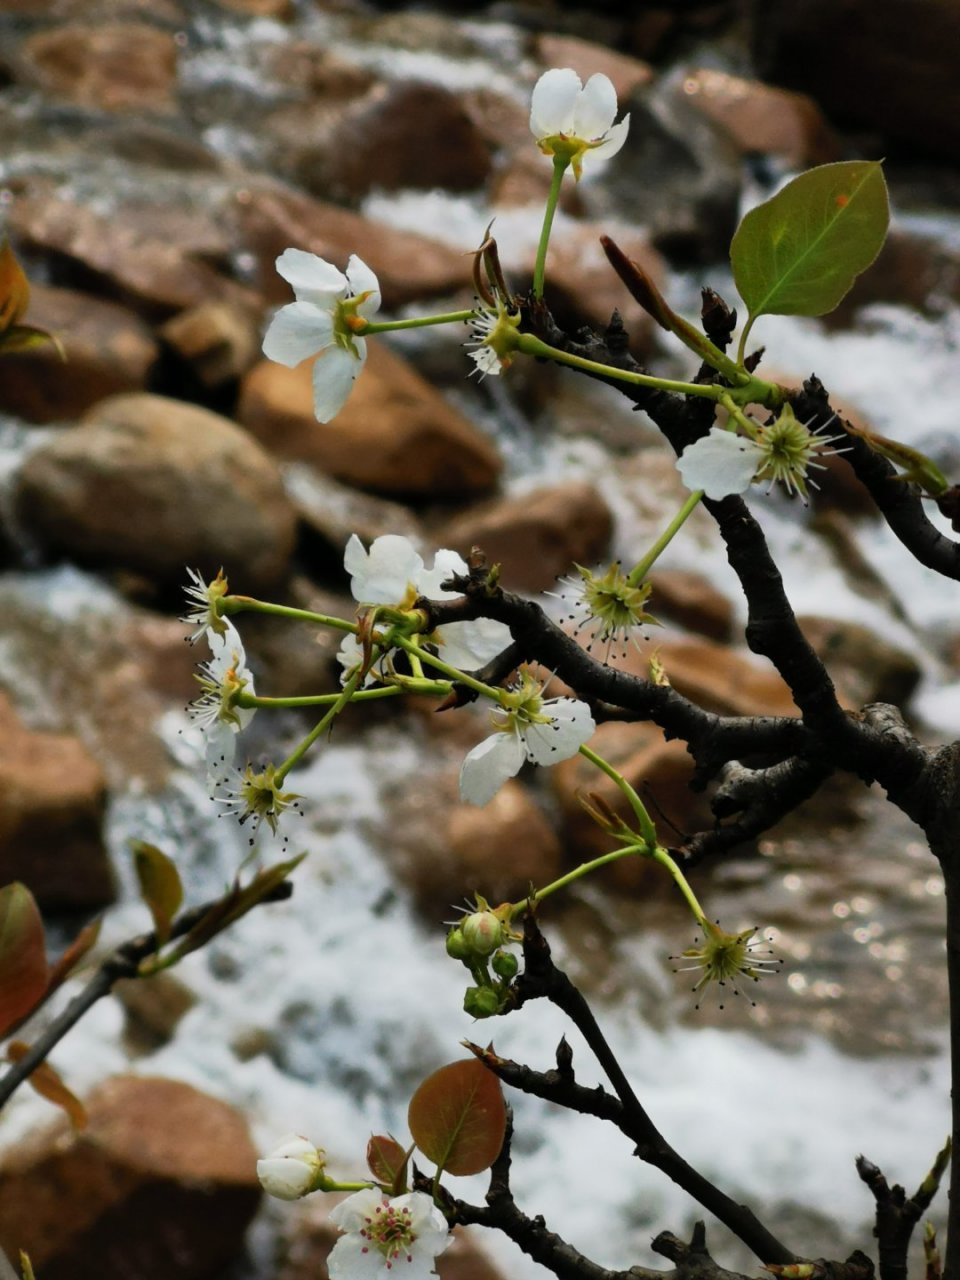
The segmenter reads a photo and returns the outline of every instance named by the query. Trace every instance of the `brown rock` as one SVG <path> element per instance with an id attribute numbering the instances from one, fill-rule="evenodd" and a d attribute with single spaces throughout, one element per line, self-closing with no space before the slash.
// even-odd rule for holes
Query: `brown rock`
<path id="1" fill-rule="evenodd" d="M 260 328 L 248 310 L 227 302 L 206 302 L 174 316 L 160 330 L 160 335 L 190 368 L 205 388 L 214 388 L 239 378 L 258 358 L 261 338 Z"/>
<path id="2" fill-rule="evenodd" d="M 260 362 L 244 379 L 237 413 L 240 421 L 277 456 L 306 461 L 335 478 L 382 493 L 445 499 L 490 491 L 502 466 L 493 446 L 404 360 L 378 341 L 368 343 L 368 361 L 343 409 L 331 424 L 318 424 L 313 411 L 312 361 L 291 370 L 269 361 Z"/>
<path id="3" fill-rule="evenodd" d="M 175 972 L 168 970 L 146 979 L 123 979 L 113 985 L 112 994 L 124 1009 L 126 1017 L 123 1035 L 126 1047 L 133 1053 L 141 1054 L 153 1051 L 171 1041 L 182 1018 L 196 1002 L 196 997 Z"/>
<path id="4" fill-rule="evenodd" d="M 675 824 L 679 830 L 692 832 L 712 825 L 714 821 L 704 794 L 690 791 L 694 765 L 683 741 L 665 741 L 660 730 L 652 724 L 609 723 L 600 725 L 590 743 L 592 749 L 616 767 L 641 797 L 653 801 L 659 822 Z M 619 788 L 584 757 L 578 755 L 551 768 L 547 773 L 563 817 L 564 847 L 568 861 L 574 863 L 607 853 L 614 847 L 609 836 L 589 817 L 578 797 L 597 793 L 623 820 L 635 823 L 629 805 Z M 662 885 L 666 890 L 671 882 L 655 864 L 645 859 L 627 857 L 606 867 L 603 880 L 611 887 L 628 892 Z"/>
<path id="5" fill-rule="evenodd" d="M 262 51 L 263 65 L 266 75 L 282 83 L 288 91 L 301 91 L 315 102 L 340 102 L 361 96 L 367 92 L 376 81 L 376 75 L 369 69 L 341 58 L 326 46 L 303 40 L 293 40 L 265 46 Z"/>
<path id="6" fill-rule="evenodd" d="M 118 1077 L 101 1086 L 88 1100 L 89 1126 L 80 1134 L 72 1133 L 64 1120 L 10 1150 L 0 1165 L 0 1244 L 12 1258 L 23 1248 L 44 1280 L 104 1280 L 108 1277 L 135 1276 L 140 1280 L 205 1280 L 236 1258 L 242 1248 L 243 1234 L 262 1197 L 255 1173 L 256 1155 L 243 1118 L 232 1107 L 179 1082 L 156 1077 Z"/>
<path id="7" fill-rule="evenodd" d="M 913 655 L 886 641 L 867 627 L 853 622 L 838 619 L 804 615 L 797 619 L 802 631 L 826 666 L 832 678 L 853 705 L 860 706 L 873 702 L 890 702 L 903 708 L 921 679 L 920 665 Z"/>
<path id="8" fill-rule="evenodd" d="M 290 287 L 276 274 L 275 259 L 291 245 L 314 253 L 343 268 L 353 252 L 377 273 L 386 309 L 396 308 L 411 301 L 444 295 L 469 286 L 471 268 L 462 253 L 423 236 L 395 229 L 329 203 L 318 201 L 278 185 L 246 189 L 238 194 L 235 208 L 240 244 L 255 256 L 259 287 L 270 302 L 290 302 Z"/>
<path id="9" fill-rule="evenodd" d="M 960 254 L 933 238 L 896 228 L 891 230 L 876 261 L 856 279 L 852 288 L 834 311 L 823 319 L 832 327 L 848 327 L 854 324 L 860 308 L 878 302 L 892 302 L 925 313 L 941 311 L 945 302 L 960 300 Z"/>
<path id="10" fill-rule="evenodd" d="M 196 566 L 208 577 L 223 566 L 236 590 L 272 590 L 285 575 L 294 540 L 295 516 L 274 463 L 247 434 L 216 413 L 164 397 L 137 393 L 112 397 L 94 407 L 79 428 L 62 434 L 29 456 L 18 477 L 16 501 L 22 522 L 49 550 L 83 563 L 125 568 L 174 584 L 182 582 L 185 564 Z"/>
<path id="11" fill-rule="evenodd" d="M 578 37 L 552 33 L 543 33 L 536 37 L 535 52 L 543 70 L 558 67 L 573 67 L 584 84 L 593 75 L 599 73 L 608 77 L 614 85 L 619 103 L 624 103 L 638 89 L 645 87 L 653 80 L 655 72 L 649 64 L 631 56 Z"/>
<path id="12" fill-rule="evenodd" d="M 292 17 L 295 12 L 294 0 L 215 0 L 216 4 L 222 9 L 245 16 L 273 18 L 279 20 L 286 20 Z"/>
<path id="13" fill-rule="evenodd" d="M 483 809 L 457 802 L 457 770 L 441 774 L 432 773 L 427 785 L 413 779 L 398 802 L 394 813 L 397 838 L 389 844 L 387 855 L 401 880 L 408 886 L 426 919 L 448 919 L 450 903 L 462 902 L 464 895 L 478 891 L 493 903 L 521 898 L 532 883 L 541 888 L 561 874 L 561 852 L 556 833 L 525 787 L 517 781 L 509 780 Z M 445 821 L 437 822 L 438 813 L 445 815 Z"/>
<path id="14" fill-rule="evenodd" d="M 23 42 L 22 55 L 39 85 L 45 92 L 81 105 L 109 111 L 166 111 L 172 109 L 177 67 L 177 46 L 173 34 L 143 23 L 131 22 L 111 22 L 96 26 L 75 23 L 32 34 Z"/>
<path id="15" fill-rule="evenodd" d="M 264 127 L 283 141 L 289 171 L 297 184 L 311 192 L 341 202 L 355 203 L 374 190 L 394 191 L 402 188 L 472 190 L 482 185 L 491 169 L 490 149 L 457 95 L 439 85 L 405 80 L 374 85 L 366 95 L 335 109 L 326 102 L 305 121 L 303 104 L 293 104 L 272 113 Z"/>
<path id="16" fill-rule="evenodd" d="M 805 94 L 793 92 L 710 68 L 697 68 L 686 73 L 678 81 L 678 92 L 725 131 L 744 154 L 758 153 L 775 155 L 793 168 L 804 168 L 840 159 L 839 143 L 814 100 Z"/>
<path id="17" fill-rule="evenodd" d="M 689 630 L 713 640 L 724 641 L 730 638 L 733 620 L 733 608 L 729 599 L 713 587 L 710 581 L 697 573 L 678 570 L 655 570 L 648 578 L 653 590 L 649 609 L 656 618 L 668 618 Z"/>
<path id="18" fill-rule="evenodd" d="M 468 511 L 447 525 L 437 542 L 467 555 L 475 544 L 484 551 L 490 564 L 502 564 L 502 582 L 508 589 L 537 593 L 551 586 L 558 576 L 570 572 L 575 562 L 590 568 L 606 554 L 612 531 L 612 517 L 606 502 L 593 486 L 584 482 L 573 482 L 512 497 Z"/>
<path id="19" fill-rule="evenodd" d="M 75 291 L 35 284 L 32 290 L 28 321 L 58 337 L 67 358 L 63 361 L 52 344 L 4 358 L 4 409 L 34 423 L 76 419 L 94 403 L 114 393 L 144 389 L 159 350 L 147 325 L 139 317 L 120 306 Z"/>
<path id="20" fill-rule="evenodd" d="M 722 714 L 745 715 L 775 715 L 796 716 L 798 712 L 787 687 L 769 663 L 762 665 L 758 660 L 736 652 L 704 638 L 679 638 L 662 641 L 651 641 L 627 650 L 625 668 L 637 674 L 647 675 L 649 660 L 656 649 L 671 686 L 706 710 Z"/>
<path id="21" fill-rule="evenodd" d="M 21 879 L 31 890 L 42 907 L 88 909 L 107 905 L 115 896 L 112 873 L 102 833 L 106 796 L 104 773 L 79 740 L 71 735 L 31 731 L 20 720 L 6 696 L 0 695 L 0 885 Z"/>
<path id="22" fill-rule="evenodd" d="M 127 224 L 121 211 L 106 218 L 87 208 L 41 192 L 16 199 L 8 216 L 10 230 L 23 246 L 47 257 L 56 268 L 57 281 L 108 294 L 125 303 L 150 320 L 165 319 L 178 310 L 229 297 L 251 305 L 249 293 L 173 243 L 141 232 L 134 218 Z"/>

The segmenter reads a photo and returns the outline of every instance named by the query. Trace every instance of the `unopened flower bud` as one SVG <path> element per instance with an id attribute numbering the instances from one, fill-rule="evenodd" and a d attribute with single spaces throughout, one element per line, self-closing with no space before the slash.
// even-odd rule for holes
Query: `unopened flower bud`
<path id="1" fill-rule="evenodd" d="M 453 927 L 448 933 L 446 940 L 446 952 L 452 958 L 464 961 L 468 959 L 470 950 L 459 927 Z"/>
<path id="2" fill-rule="evenodd" d="M 500 1010 L 500 997 L 492 987 L 471 987 L 465 992 L 463 1004 L 464 1011 L 475 1018 L 484 1018 L 496 1015 Z"/>
<path id="3" fill-rule="evenodd" d="M 503 926 L 497 916 L 492 911 L 478 911 L 466 917 L 460 924 L 464 940 L 469 948 L 475 955 L 484 956 L 490 955 L 499 948 L 503 941 Z"/>
<path id="4" fill-rule="evenodd" d="M 324 1167 L 324 1153 L 306 1139 L 297 1135 L 290 1135 L 270 1154 L 257 1162 L 257 1175 L 262 1186 L 269 1195 L 286 1200 L 297 1200 L 313 1190 L 318 1176 Z"/>
<path id="5" fill-rule="evenodd" d="M 495 973 L 502 979 L 510 980 L 514 978 L 518 972 L 519 964 L 517 957 L 511 952 L 499 950 L 492 956 L 491 965 Z"/>

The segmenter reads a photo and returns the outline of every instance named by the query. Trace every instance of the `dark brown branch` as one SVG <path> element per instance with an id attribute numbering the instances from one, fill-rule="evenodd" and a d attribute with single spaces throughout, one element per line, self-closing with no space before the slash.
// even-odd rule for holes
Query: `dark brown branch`
<path id="1" fill-rule="evenodd" d="M 929 1206 L 938 1189 L 949 1158 L 951 1144 L 949 1140 L 938 1156 L 932 1168 L 913 1196 L 908 1198 L 903 1187 L 897 1184 L 890 1186 L 880 1169 L 861 1155 L 856 1160 L 857 1173 L 873 1194 L 876 1205 L 876 1222 L 874 1232 L 878 1240 L 879 1266 L 880 1280 L 907 1280 L 907 1252 L 914 1228 Z"/>

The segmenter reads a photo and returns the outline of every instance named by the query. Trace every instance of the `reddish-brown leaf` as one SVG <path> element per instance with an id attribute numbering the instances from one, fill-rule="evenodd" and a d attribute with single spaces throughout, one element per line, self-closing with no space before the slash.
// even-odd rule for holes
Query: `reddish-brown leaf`
<path id="1" fill-rule="evenodd" d="M 8 242 L 5 238 L 0 246 L 0 331 L 12 328 L 27 310 L 30 296 L 30 288 L 28 280 Z"/>
<path id="2" fill-rule="evenodd" d="M 51 968 L 48 981 L 48 991 L 52 991 L 62 983 L 76 966 L 95 944 L 99 936 L 102 920 L 98 919 L 84 927 L 64 951 Z"/>
<path id="3" fill-rule="evenodd" d="M 88 1117 L 83 1105 L 64 1083 L 58 1072 L 47 1062 L 43 1062 L 33 1070 L 27 1079 L 36 1092 L 65 1111 L 74 1129 L 80 1131 L 88 1124 Z M 29 1046 L 21 1041 L 13 1041 L 7 1047 L 7 1058 L 15 1064 L 29 1051 Z"/>
<path id="4" fill-rule="evenodd" d="M 499 1082 L 495 1076 L 474 1058 L 453 1063 L 441 1068 L 430 1076 L 419 1086 L 409 1105 L 408 1124 L 416 1145 L 441 1170 L 456 1176 L 474 1174 L 489 1168 L 500 1152 L 506 1125 L 506 1111 Z"/>
<path id="5" fill-rule="evenodd" d="M 0 1035 L 4 1034 L 27 1015 L 38 1003 L 47 990 L 48 970 L 42 921 L 32 893 L 21 883 L 15 882 L 0 889 Z"/>
<path id="6" fill-rule="evenodd" d="M 373 1135 L 368 1142 L 366 1155 L 368 1167 L 376 1180 L 389 1189 L 391 1195 L 401 1195 L 405 1186 L 408 1154 L 392 1137 L 381 1135 Z"/>

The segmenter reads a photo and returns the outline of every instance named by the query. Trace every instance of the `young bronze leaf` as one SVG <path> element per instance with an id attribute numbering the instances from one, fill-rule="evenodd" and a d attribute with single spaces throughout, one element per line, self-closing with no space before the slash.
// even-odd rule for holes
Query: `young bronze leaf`
<path id="1" fill-rule="evenodd" d="M 136 872 L 142 897 L 151 912 L 158 941 L 162 945 L 169 937 L 173 919 L 181 905 L 183 897 L 182 883 L 176 866 L 170 858 L 155 846 L 142 841 L 131 841 Z"/>
<path id="2" fill-rule="evenodd" d="M 7 240 L 5 238 L 0 246 L 0 332 L 11 328 L 27 310 L 30 294 L 29 282 Z"/>
<path id="3" fill-rule="evenodd" d="M 499 1082 L 495 1076 L 474 1058 L 446 1065 L 431 1075 L 419 1086 L 409 1105 L 408 1124 L 416 1145 L 441 1170 L 456 1176 L 463 1176 L 480 1172 L 490 1167 L 500 1151 L 505 1133 L 506 1111 Z"/>
<path id="4" fill-rule="evenodd" d="M 47 1062 L 43 1062 L 30 1073 L 28 1081 L 36 1092 L 65 1111 L 74 1129 L 78 1131 L 86 1127 L 88 1118 L 85 1108 L 78 1098 L 64 1084 L 58 1072 Z M 29 1051 L 29 1046 L 21 1041 L 12 1041 L 7 1048 L 7 1058 L 15 1064 Z"/>
<path id="5" fill-rule="evenodd" d="M 0 888 L 0 1035 L 4 1034 L 27 1015 L 39 1002 L 48 987 L 48 970 L 42 921 L 32 893 L 21 883 L 16 882 Z"/>
<path id="6" fill-rule="evenodd" d="M 83 928 L 60 956 L 50 970 L 48 981 L 48 991 L 52 991 L 62 983 L 96 943 L 100 933 L 102 920 L 98 918 Z"/>
<path id="7" fill-rule="evenodd" d="M 391 1195 L 401 1195 L 405 1183 L 408 1154 L 392 1137 L 381 1135 L 372 1135 L 368 1143 L 366 1155 L 368 1167 L 376 1180 L 388 1189 Z"/>
<path id="8" fill-rule="evenodd" d="M 873 262 L 885 241 L 889 219 L 887 190 L 880 163 L 854 161 L 824 165 L 806 172 L 787 184 L 778 194 L 749 212 L 742 221 L 731 244 L 731 263 L 736 284 L 752 320 L 763 314 L 818 316 L 831 311 L 848 292 L 857 276 Z"/>

